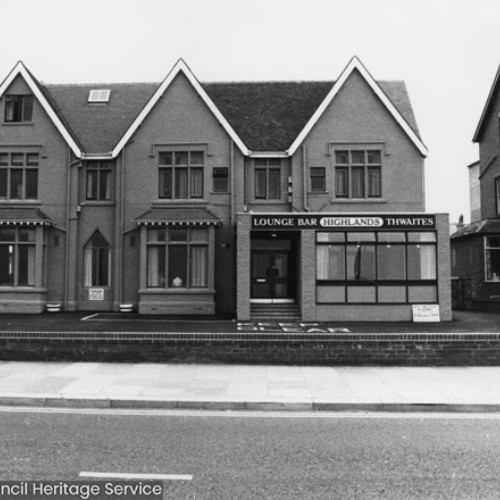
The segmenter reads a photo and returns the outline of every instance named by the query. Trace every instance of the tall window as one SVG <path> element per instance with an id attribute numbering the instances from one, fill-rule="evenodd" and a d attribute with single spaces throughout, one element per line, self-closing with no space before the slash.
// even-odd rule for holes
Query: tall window
<path id="1" fill-rule="evenodd" d="M 159 155 L 159 199 L 196 199 L 203 198 L 204 192 L 203 180 L 204 162 L 204 151 L 184 151 L 162 152 Z"/>
<path id="2" fill-rule="evenodd" d="M 208 228 L 168 228 L 148 229 L 147 236 L 147 286 L 155 288 L 206 288 L 208 284 Z"/>
<path id="3" fill-rule="evenodd" d="M 111 258 L 111 253 L 109 244 L 100 232 L 96 231 L 86 245 L 84 251 L 84 264 L 85 268 L 84 283 L 85 286 L 110 286 L 110 274 L 111 268 L 110 264 Z"/>
<path id="4" fill-rule="evenodd" d="M 381 152 L 378 150 L 341 150 L 335 152 L 335 193 L 337 198 L 376 198 L 381 196 Z"/>
<path id="5" fill-rule="evenodd" d="M 105 161 L 89 161 L 86 165 L 86 200 L 106 201 L 111 199 L 111 162 Z"/>
<path id="6" fill-rule="evenodd" d="M 229 176 L 229 169 L 226 167 L 215 167 L 212 171 L 212 181 L 213 179 L 212 188 L 213 192 L 220 193 L 227 193 L 229 190 L 229 182 L 228 184 Z"/>
<path id="7" fill-rule="evenodd" d="M 28 229 L 19 227 L 13 228 L 0 228 L 0 286 L 35 286 L 36 249 L 35 242 L 35 229 Z"/>
<path id="8" fill-rule="evenodd" d="M 310 167 L 310 185 L 311 191 L 315 191 L 324 192 L 326 189 L 326 184 L 325 167 Z"/>
<path id="9" fill-rule="evenodd" d="M 435 302 L 437 298 L 437 278 L 436 235 L 432 232 L 318 232 L 316 249 L 317 265 L 316 273 L 318 302 L 379 303 L 404 303 Z"/>
<path id="10" fill-rule="evenodd" d="M 255 199 L 270 200 L 277 200 L 281 199 L 281 159 L 255 159 L 254 166 L 254 195 Z"/>
<path id="11" fill-rule="evenodd" d="M 14 200 L 29 199 L 37 199 L 38 193 L 38 175 L 39 153 L 6 153 L 0 152 L 0 199 Z"/>
<path id="12" fill-rule="evenodd" d="M 32 121 L 34 99 L 33 95 L 7 95 L 5 98 L 5 122 L 13 123 L 26 122 Z"/>
<path id="13" fill-rule="evenodd" d="M 485 236 L 485 277 L 486 281 L 500 281 L 500 236 Z"/>

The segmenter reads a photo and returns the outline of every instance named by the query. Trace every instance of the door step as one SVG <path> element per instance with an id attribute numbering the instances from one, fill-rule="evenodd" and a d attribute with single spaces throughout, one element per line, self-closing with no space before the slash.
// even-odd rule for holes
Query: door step
<path id="1" fill-rule="evenodd" d="M 301 314 L 298 305 L 293 303 L 282 303 L 262 304 L 256 303 L 258 304 L 251 304 L 251 309 L 250 313 L 252 321 L 267 321 L 271 320 L 274 321 L 278 320 L 293 321 L 301 321 Z"/>

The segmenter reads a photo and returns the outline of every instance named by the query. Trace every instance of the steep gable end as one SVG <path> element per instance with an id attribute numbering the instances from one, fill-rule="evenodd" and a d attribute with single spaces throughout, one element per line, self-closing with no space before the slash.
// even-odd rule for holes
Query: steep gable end
<path id="1" fill-rule="evenodd" d="M 37 81 L 24 65 L 21 61 L 19 61 L 0 86 L 0 98 L 2 98 L 15 79 L 20 76 L 28 86 L 33 94 L 54 124 L 75 155 L 80 158 L 82 154 L 80 147 L 64 123 L 62 118 L 54 108 L 42 86 Z"/>
<path id="2" fill-rule="evenodd" d="M 289 149 L 288 154 L 293 155 L 323 114 L 329 105 L 343 86 L 353 71 L 358 71 L 393 117 L 423 156 L 426 156 L 428 152 L 426 147 L 421 140 L 415 130 L 411 127 L 407 121 L 382 89 L 380 85 L 376 82 L 357 57 L 354 57 L 347 66 L 333 86 L 328 94 L 316 110 L 308 122 L 298 135 Z"/>
<path id="3" fill-rule="evenodd" d="M 486 102 L 481 115 L 480 119 L 473 137 L 473 142 L 479 142 L 481 138 L 484 128 L 492 106 L 495 100 L 500 97 L 500 65 L 496 74 Z"/>
<path id="4" fill-rule="evenodd" d="M 117 156 L 121 150 L 145 119 L 174 80 L 179 73 L 183 73 L 198 94 L 243 154 L 248 154 L 247 148 L 226 119 L 222 114 L 188 67 L 181 58 L 175 65 L 128 129 L 115 147 L 112 152 L 113 157 Z"/>

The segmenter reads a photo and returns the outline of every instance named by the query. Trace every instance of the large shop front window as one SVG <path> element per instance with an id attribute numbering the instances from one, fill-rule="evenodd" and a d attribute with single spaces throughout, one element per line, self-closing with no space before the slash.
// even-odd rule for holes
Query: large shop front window
<path id="1" fill-rule="evenodd" d="M 337 198 L 377 198 L 381 197 L 381 151 L 377 150 L 339 150 L 335 152 L 335 194 Z"/>
<path id="2" fill-rule="evenodd" d="M 209 236 L 207 228 L 191 228 L 152 228 L 147 230 L 147 286 L 151 288 L 208 288 L 208 252 Z"/>
<path id="3" fill-rule="evenodd" d="M 0 155 L 0 199 L 13 200 L 33 200 L 37 199 L 38 193 L 38 175 L 39 153 L 10 153 L 2 152 Z"/>
<path id="4" fill-rule="evenodd" d="M 500 236 L 486 236 L 485 239 L 485 275 L 486 281 L 493 281 L 497 282 L 500 281 Z"/>
<path id="5" fill-rule="evenodd" d="M 84 286 L 110 286 L 110 272 L 111 268 L 110 264 L 111 256 L 110 246 L 106 240 L 100 232 L 96 231 L 85 247 L 84 253 L 85 255 L 85 267 Z"/>
<path id="6" fill-rule="evenodd" d="M 317 299 L 319 303 L 416 303 L 437 301 L 436 234 L 431 232 L 318 232 L 316 249 L 317 267 Z"/>
<path id="7" fill-rule="evenodd" d="M 35 229 L 20 228 L 10 228 L 0 229 L 0 286 L 35 286 L 36 253 L 35 236 Z"/>
<path id="8" fill-rule="evenodd" d="M 204 151 L 181 151 L 163 152 L 159 153 L 159 199 L 199 199 L 204 197 Z"/>

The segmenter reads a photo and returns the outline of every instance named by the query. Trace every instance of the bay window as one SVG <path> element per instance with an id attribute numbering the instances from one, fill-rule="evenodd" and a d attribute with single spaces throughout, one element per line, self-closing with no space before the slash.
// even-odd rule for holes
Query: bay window
<path id="1" fill-rule="evenodd" d="M 0 286 L 35 286 L 36 254 L 36 230 L 22 227 L 13 227 L 11 228 L 0 228 Z"/>
<path id="2" fill-rule="evenodd" d="M 0 199 L 13 200 L 35 200 L 38 196 L 38 175 L 39 153 L 21 153 L 17 152 L 13 153 L 0 152 Z"/>
<path id="3" fill-rule="evenodd" d="M 486 236 L 484 240 L 485 248 L 485 281 L 500 281 L 500 238 L 499 234 L 494 236 Z"/>

